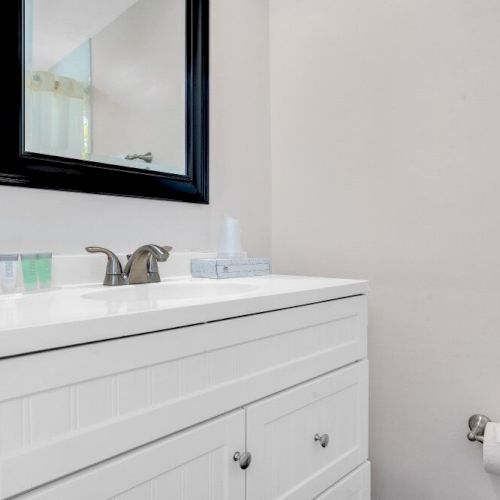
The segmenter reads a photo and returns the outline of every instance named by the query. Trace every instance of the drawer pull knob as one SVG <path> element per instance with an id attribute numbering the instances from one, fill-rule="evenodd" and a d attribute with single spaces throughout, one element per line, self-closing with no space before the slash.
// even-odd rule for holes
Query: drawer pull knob
<path id="1" fill-rule="evenodd" d="M 317 442 L 319 442 L 323 448 L 325 448 L 329 445 L 330 439 L 329 435 L 327 434 L 319 435 L 321 434 L 316 434 L 314 437 L 314 441 Z"/>
<path id="2" fill-rule="evenodd" d="M 242 453 L 238 452 L 236 452 L 233 457 L 234 462 L 239 462 L 240 467 L 242 470 L 246 470 L 250 465 L 252 461 L 252 457 L 251 453 L 247 452 Z"/>

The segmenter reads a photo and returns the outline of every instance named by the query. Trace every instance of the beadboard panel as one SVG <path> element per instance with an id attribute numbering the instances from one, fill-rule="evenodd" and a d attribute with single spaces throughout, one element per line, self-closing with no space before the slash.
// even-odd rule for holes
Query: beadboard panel
<path id="1" fill-rule="evenodd" d="M 350 298 L 135 337 L 9 359 L 0 361 L 0 380 L 11 381 L 0 386 L 0 481 L 3 495 L 14 495 L 140 446 L 340 367 L 366 357 L 366 296 Z"/>
<path id="2" fill-rule="evenodd" d="M 22 500 L 168 500 L 245 500 L 245 475 L 231 458 L 235 451 L 244 449 L 245 441 L 245 414 L 242 410 L 165 439 L 52 484 L 21 496 Z"/>

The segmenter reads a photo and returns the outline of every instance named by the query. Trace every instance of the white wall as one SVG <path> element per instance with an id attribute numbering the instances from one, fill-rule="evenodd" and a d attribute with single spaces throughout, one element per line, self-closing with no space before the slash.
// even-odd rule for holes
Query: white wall
<path id="1" fill-rule="evenodd" d="M 186 173 L 185 114 L 186 45 L 185 41 L 186 9 L 186 0 L 138 0 L 134 5 L 92 38 L 92 152 L 99 156 L 117 157 L 121 155 L 153 153 L 155 165 L 153 169 L 182 175 Z M 138 163 L 137 168 L 146 167 L 145 163 Z"/>
<path id="2" fill-rule="evenodd" d="M 240 219 L 244 232 L 244 242 L 249 252 L 255 255 L 270 255 L 270 211 L 271 195 L 270 160 L 268 7 L 267 0 L 211 0 L 211 206 L 201 206 L 179 203 L 4 187 L 0 187 L 0 251 L 46 249 L 64 253 L 80 253 L 87 244 L 101 244 L 117 251 L 127 251 L 146 242 L 171 243 L 179 250 L 211 250 L 215 248 L 218 222 L 222 214 L 228 213 Z"/>
<path id="3" fill-rule="evenodd" d="M 465 440 L 467 419 L 473 412 L 483 412 L 500 421 L 500 291 L 500 237 L 499 232 L 500 188 L 500 4 L 495 0 L 271 0 L 273 189 L 273 252 L 275 271 L 371 279 L 372 291 L 370 302 L 371 414 L 371 458 L 373 462 L 373 500 L 500 500 L 500 479 L 482 471 L 481 447 Z"/>
<path id="4" fill-rule="evenodd" d="M 27 30 L 33 39 L 33 68 L 40 70 L 48 70 L 85 42 L 91 37 L 103 29 L 139 0 L 25 0 L 25 10 L 30 16 L 31 30 Z M 28 48 L 30 44 L 26 44 Z"/>

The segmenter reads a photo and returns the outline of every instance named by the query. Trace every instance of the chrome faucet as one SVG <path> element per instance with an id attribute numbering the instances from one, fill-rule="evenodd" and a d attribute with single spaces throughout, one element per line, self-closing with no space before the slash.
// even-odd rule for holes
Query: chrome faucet
<path id="1" fill-rule="evenodd" d="M 158 265 L 158 261 L 163 262 L 168 259 L 173 247 L 149 244 L 140 247 L 129 257 L 124 272 L 119 258 L 114 253 L 107 249 L 100 247 L 86 247 L 88 253 L 102 253 L 106 255 L 108 259 L 105 278 L 103 282 L 104 286 L 117 286 L 156 283 L 161 281 Z"/>

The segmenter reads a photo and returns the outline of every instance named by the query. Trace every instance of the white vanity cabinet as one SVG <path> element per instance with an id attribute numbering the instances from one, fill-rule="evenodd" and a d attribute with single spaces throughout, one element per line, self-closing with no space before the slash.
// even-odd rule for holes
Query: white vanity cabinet
<path id="1" fill-rule="evenodd" d="M 326 500 L 369 500 L 369 473 L 367 445 L 368 412 L 367 311 L 365 294 L 329 301 L 97 343 L 37 353 L 0 360 L 0 380 L 9 382 L 0 384 L 0 497 L 48 500 L 154 499 L 213 500 L 321 499 Z M 235 453 L 251 453 L 252 461 L 245 471 L 235 458 Z"/>
<path id="2" fill-rule="evenodd" d="M 367 462 L 361 466 L 330 488 L 324 493 L 317 497 L 317 500 L 370 500 L 371 496 L 370 479 L 370 464 Z"/>

